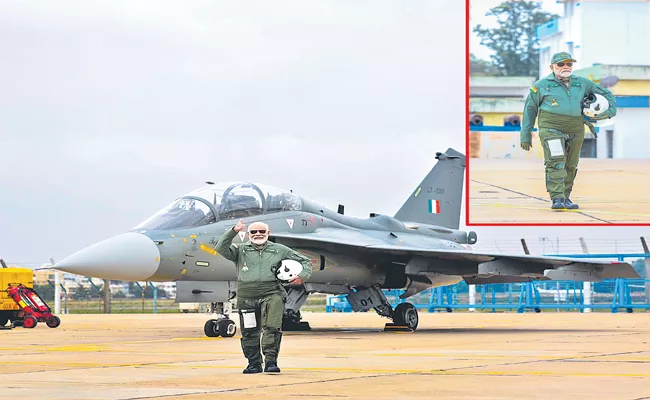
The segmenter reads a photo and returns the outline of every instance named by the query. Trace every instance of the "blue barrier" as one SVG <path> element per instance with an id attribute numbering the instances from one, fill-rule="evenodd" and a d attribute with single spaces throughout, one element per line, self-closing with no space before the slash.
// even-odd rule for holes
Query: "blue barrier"
<path id="1" fill-rule="evenodd" d="M 645 288 L 650 286 L 650 280 L 636 279 L 619 279 L 605 280 L 599 283 L 604 290 L 596 292 L 592 290 L 592 304 L 585 304 L 582 283 L 574 281 L 534 281 L 522 283 L 481 285 L 476 285 L 476 297 L 481 299 L 474 304 L 469 303 L 468 285 L 463 282 L 454 285 L 429 289 L 409 299 L 417 309 L 426 309 L 429 313 L 441 311 L 451 312 L 458 309 L 490 310 L 494 313 L 498 310 L 515 310 L 519 313 L 527 311 L 540 312 L 544 309 L 575 310 L 582 312 L 586 309 L 609 309 L 613 314 L 623 310 L 629 313 L 636 309 L 650 309 L 650 303 L 645 302 Z M 351 312 L 352 308 L 346 299 L 346 294 L 328 297 L 326 308 L 326 312 Z M 385 295 L 393 307 L 406 300 L 398 298 L 402 290 L 384 290 Z M 548 285 L 553 285 L 556 289 L 548 289 Z M 428 303 L 421 300 L 428 297 Z"/>

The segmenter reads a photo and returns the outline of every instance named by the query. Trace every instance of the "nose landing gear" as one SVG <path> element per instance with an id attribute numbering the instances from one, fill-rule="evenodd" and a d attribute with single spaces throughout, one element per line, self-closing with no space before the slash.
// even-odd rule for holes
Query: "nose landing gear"
<path id="1" fill-rule="evenodd" d="M 209 337 L 231 337 L 235 335 L 237 331 L 237 328 L 234 322 L 226 317 L 225 318 L 211 319 L 206 322 L 204 326 L 204 333 Z"/>
<path id="2" fill-rule="evenodd" d="M 213 302 L 210 307 L 209 314 L 215 313 L 222 316 L 221 318 L 207 320 L 204 326 L 204 332 L 207 337 L 231 337 L 235 335 L 237 331 L 237 327 L 233 321 L 229 319 L 228 315 L 225 311 L 223 302 Z"/>

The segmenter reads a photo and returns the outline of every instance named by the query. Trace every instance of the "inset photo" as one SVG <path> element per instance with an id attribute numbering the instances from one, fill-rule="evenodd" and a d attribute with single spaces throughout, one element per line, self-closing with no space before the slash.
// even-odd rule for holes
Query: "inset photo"
<path id="1" fill-rule="evenodd" d="M 557 1 L 514 1 L 483 0 L 470 2 L 469 46 L 468 185 L 467 225 L 554 224 L 568 225 L 599 224 L 650 225 L 650 55 L 647 2 Z"/>

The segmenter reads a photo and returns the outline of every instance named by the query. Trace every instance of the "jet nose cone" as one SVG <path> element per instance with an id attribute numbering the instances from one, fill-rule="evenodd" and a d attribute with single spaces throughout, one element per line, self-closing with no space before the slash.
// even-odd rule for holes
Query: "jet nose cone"
<path id="1" fill-rule="evenodd" d="M 54 269 L 81 275 L 107 279 L 132 281 L 145 280 L 154 275 L 160 264 L 160 253 L 155 243 L 146 236 L 138 233 L 129 232 L 105 240 L 90 246 L 75 253 L 54 265 Z"/>

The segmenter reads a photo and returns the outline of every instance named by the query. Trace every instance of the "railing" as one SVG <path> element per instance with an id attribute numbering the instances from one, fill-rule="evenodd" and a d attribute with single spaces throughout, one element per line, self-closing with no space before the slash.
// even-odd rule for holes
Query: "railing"
<path id="1" fill-rule="evenodd" d="M 477 302 L 471 304 L 468 284 L 462 282 L 455 285 L 430 289 L 410 298 L 408 301 L 412 303 L 419 309 L 425 309 L 429 312 L 445 311 L 450 312 L 461 309 L 468 310 L 487 310 L 493 312 L 500 310 L 515 310 L 520 313 L 528 310 L 540 313 L 542 309 L 569 310 L 577 310 L 581 312 L 594 309 L 608 309 L 613 313 L 621 311 L 631 312 L 635 309 L 650 309 L 650 302 L 647 297 L 650 280 L 638 279 L 622 279 L 618 278 L 595 283 L 591 293 L 591 303 L 585 303 L 582 282 L 570 281 L 535 281 L 523 283 L 475 285 Z M 344 295 L 328 297 L 326 308 L 326 312 L 348 312 L 352 310 Z M 386 297 L 393 306 L 406 300 L 399 299 L 400 290 L 384 290 Z"/>

